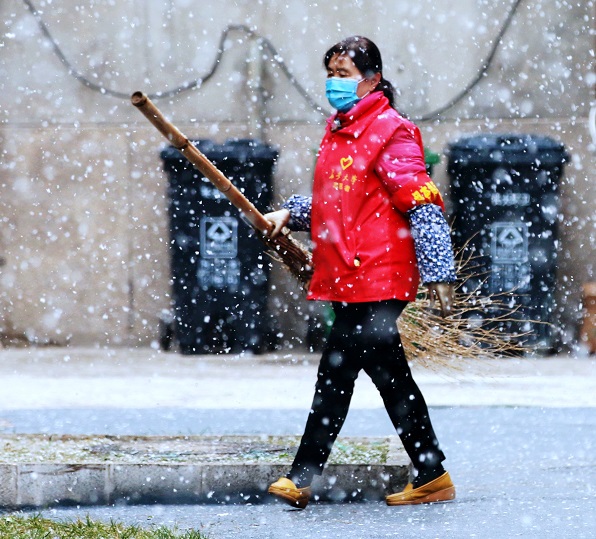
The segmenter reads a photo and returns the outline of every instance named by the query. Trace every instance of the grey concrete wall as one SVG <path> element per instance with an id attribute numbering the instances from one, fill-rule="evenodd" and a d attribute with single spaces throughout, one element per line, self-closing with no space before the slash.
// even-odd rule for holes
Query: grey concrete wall
<path id="1" fill-rule="evenodd" d="M 158 155 L 164 141 L 130 105 L 126 96 L 139 88 L 149 93 L 169 90 L 206 73 L 216 56 L 220 34 L 230 24 L 246 24 L 273 44 L 280 56 L 274 58 L 258 38 L 238 29 L 229 33 L 216 74 L 198 89 L 155 102 L 190 138 L 258 137 L 281 148 L 275 174 L 276 196 L 309 192 L 315 151 L 322 132 L 323 116 L 309 105 L 287 79 L 278 63 L 281 58 L 315 101 L 325 107 L 322 62 L 324 51 L 339 39 L 356 32 L 371 37 L 383 51 L 386 76 L 400 89 L 399 107 L 415 119 L 449 101 L 474 78 L 513 2 L 461 0 L 446 5 L 428 0 L 413 3 L 354 0 L 331 5 L 291 0 L 192 3 L 184 0 L 97 1 L 84 4 L 73 0 L 35 1 L 41 17 L 75 70 L 97 85 L 124 94 L 119 98 L 83 85 L 64 67 L 23 0 L 8 0 L 0 4 L 0 252 L 7 262 L 0 270 L 0 317 L 2 328 L 22 332 L 39 341 L 84 342 L 149 345 L 157 336 L 160 313 L 170 305 L 166 181 Z M 485 77 L 463 101 L 435 120 L 420 123 L 427 145 L 438 152 L 463 134 L 508 131 L 549 134 L 565 143 L 573 158 L 562 186 L 561 247 L 558 300 L 565 340 L 573 341 L 577 325 L 581 284 L 594 277 L 595 230 L 594 147 L 588 134 L 587 119 L 594 82 L 594 2 L 526 1 L 522 1 Z M 305 321 L 295 321 L 307 307 L 283 271 L 274 270 L 271 299 L 290 342 L 298 344 L 305 331 Z M 437 168 L 437 181 L 448 191 L 444 163 Z"/>

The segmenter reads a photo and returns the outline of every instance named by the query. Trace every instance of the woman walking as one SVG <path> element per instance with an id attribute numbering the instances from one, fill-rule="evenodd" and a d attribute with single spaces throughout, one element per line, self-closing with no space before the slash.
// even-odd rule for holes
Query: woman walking
<path id="1" fill-rule="evenodd" d="M 444 316 L 450 314 L 455 276 L 449 229 L 443 214 L 444 206 L 440 193 L 426 172 L 422 142 L 419 129 L 395 110 L 393 86 L 383 78 L 381 54 L 373 42 L 361 36 L 352 36 L 331 47 L 324 56 L 324 64 L 327 71 L 326 94 L 331 106 L 338 111 L 328 121 L 316 162 L 312 198 L 292 195 L 280 210 L 265 215 L 274 225 L 271 234 L 275 237 L 285 225 L 292 230 L 310 230 L 314 245 L 313 258 L 314 272 L 306 298 L 331 302 L 335 318 L 320 361 L 313 402 L 300 445 L 289 473 L 269 486 L 270 493 L 297 508 L 305 508 L 311 495 L 311 483 L 315 475 L 320 475 L 347 415 L 356 378 L 362 369 L 369 375 L 378 389 L 390 418 L 415 468 L 415 479 L 401 492 L 389 495 L 386 500 L 389 505 L 398 505 L 446 501 L 455 498 L 455 488 L 442 463 L 445 458 L 432 427 L 427 406 L 407 363 L 396 322 L 408 302 L 415 300 L 420 278 L 429 288 L 431 301 L 438 300 Z"/>

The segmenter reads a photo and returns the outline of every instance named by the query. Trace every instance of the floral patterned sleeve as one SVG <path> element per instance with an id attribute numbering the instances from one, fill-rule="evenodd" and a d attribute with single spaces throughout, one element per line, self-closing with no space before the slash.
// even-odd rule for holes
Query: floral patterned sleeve
<path id="1" fill-rule="evenodd" d="M 293 195 L 281 206 L 290 212 L 290 220 L 287 226 L 291 231 L 309 231 L 311 223 L 310 223 L 312 203 L 312 197 L 300 195 Z"/>
<path id="2" fill-rule="evenodd" d="M 416 255 L 420 274 L 423 284 L 436 283 L 450 283 L 456 280 L 456 276 L 450 230 L 440 207 L 434 204 L 426 204 L 416 207 L 408 212 L 412 236 L 414 240 Z"/>

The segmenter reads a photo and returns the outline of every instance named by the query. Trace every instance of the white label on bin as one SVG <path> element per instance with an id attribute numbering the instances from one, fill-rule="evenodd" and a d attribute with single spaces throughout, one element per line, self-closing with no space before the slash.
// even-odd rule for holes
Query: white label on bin
<path id="1" fill-rule="evenodd" d="M 200 225 L 200 256 L 205 259 L 222 258 L 235 258 L 238 253 L 238 220 L 232 217 L 222 216 L 206 216 L 201 218 Z"/>
<path id="2" fill-rule="evenodd" d="M 491 226 L 491 258 L 493 263 L 501 263 L 524 262 L 528 261 L 528 227 L 526 223 L 520 222 L 494 222 Z"/>
<path id="3" fill-rule="evenodd" d="M 494 206 L 526 206 L 530 205 L 531 198 L 529 193 L 521 193 L 508 192 L 504 193 L 491 193 L 491 204 Z"/>
<path id="4" fill-rule="evenodd" d="M 511 292 L 524 292 L 529 289 L 530 281 L 530 266 L 528 262 L 528 225 L 523 222 L 494 222 L 491 226 L 491 265 L 489 285 L 490 293 Z"/>
<path id="5" fill-rule="evenodd" d="M 198 281 L 203 290 L 212 289 L 222 289 L 231 292 L 237 292 L 240 286 L 241 274 L 241 268 L 240 261 L 236 259 L 231 260 L 227 259 L 200 259 L 197 275 Z"/>
<path id="6" fill-rule="evenodd" d="M 493 264 L 491 267 L 489 292 L 494 294 L 501 293 L 520 293 L 527 292 L 530 288 L 531 275 L 530 270 L 530 264 L 514 263 L 504 264 Z"/>

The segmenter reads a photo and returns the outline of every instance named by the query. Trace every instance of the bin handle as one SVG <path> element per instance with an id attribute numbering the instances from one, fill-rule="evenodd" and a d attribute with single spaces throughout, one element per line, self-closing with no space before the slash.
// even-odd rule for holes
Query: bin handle
<path id="1" fill-rule="evenodd" d="M 257 209 L 223 173 L 201 152 L 170 122 L 166 119 L 160 111 L 143 92 L 137 91 L 131 95 L 131 101 L 160 133 L 198 169 L 219 191 L 223 193 L 242 214 L 253 228 L 258 232 L 257 236 L 262 240 L 301 282 L 304 288 L 308 286 L 312 273 L 312 262 L 311 253 L 287 234 L 282 234 L 271 240 L 268 234 L 272 230 L 274 225 L 263 216 Z"/>
<path id="2" fill-rule="evenodd" d="M 521 136 L 517 135 L 503 135 L 498 137 L 497 142 L 498 144 L 502 146 L 507 145 L 513 145 L 523 143 L 523 139 Z"/>

